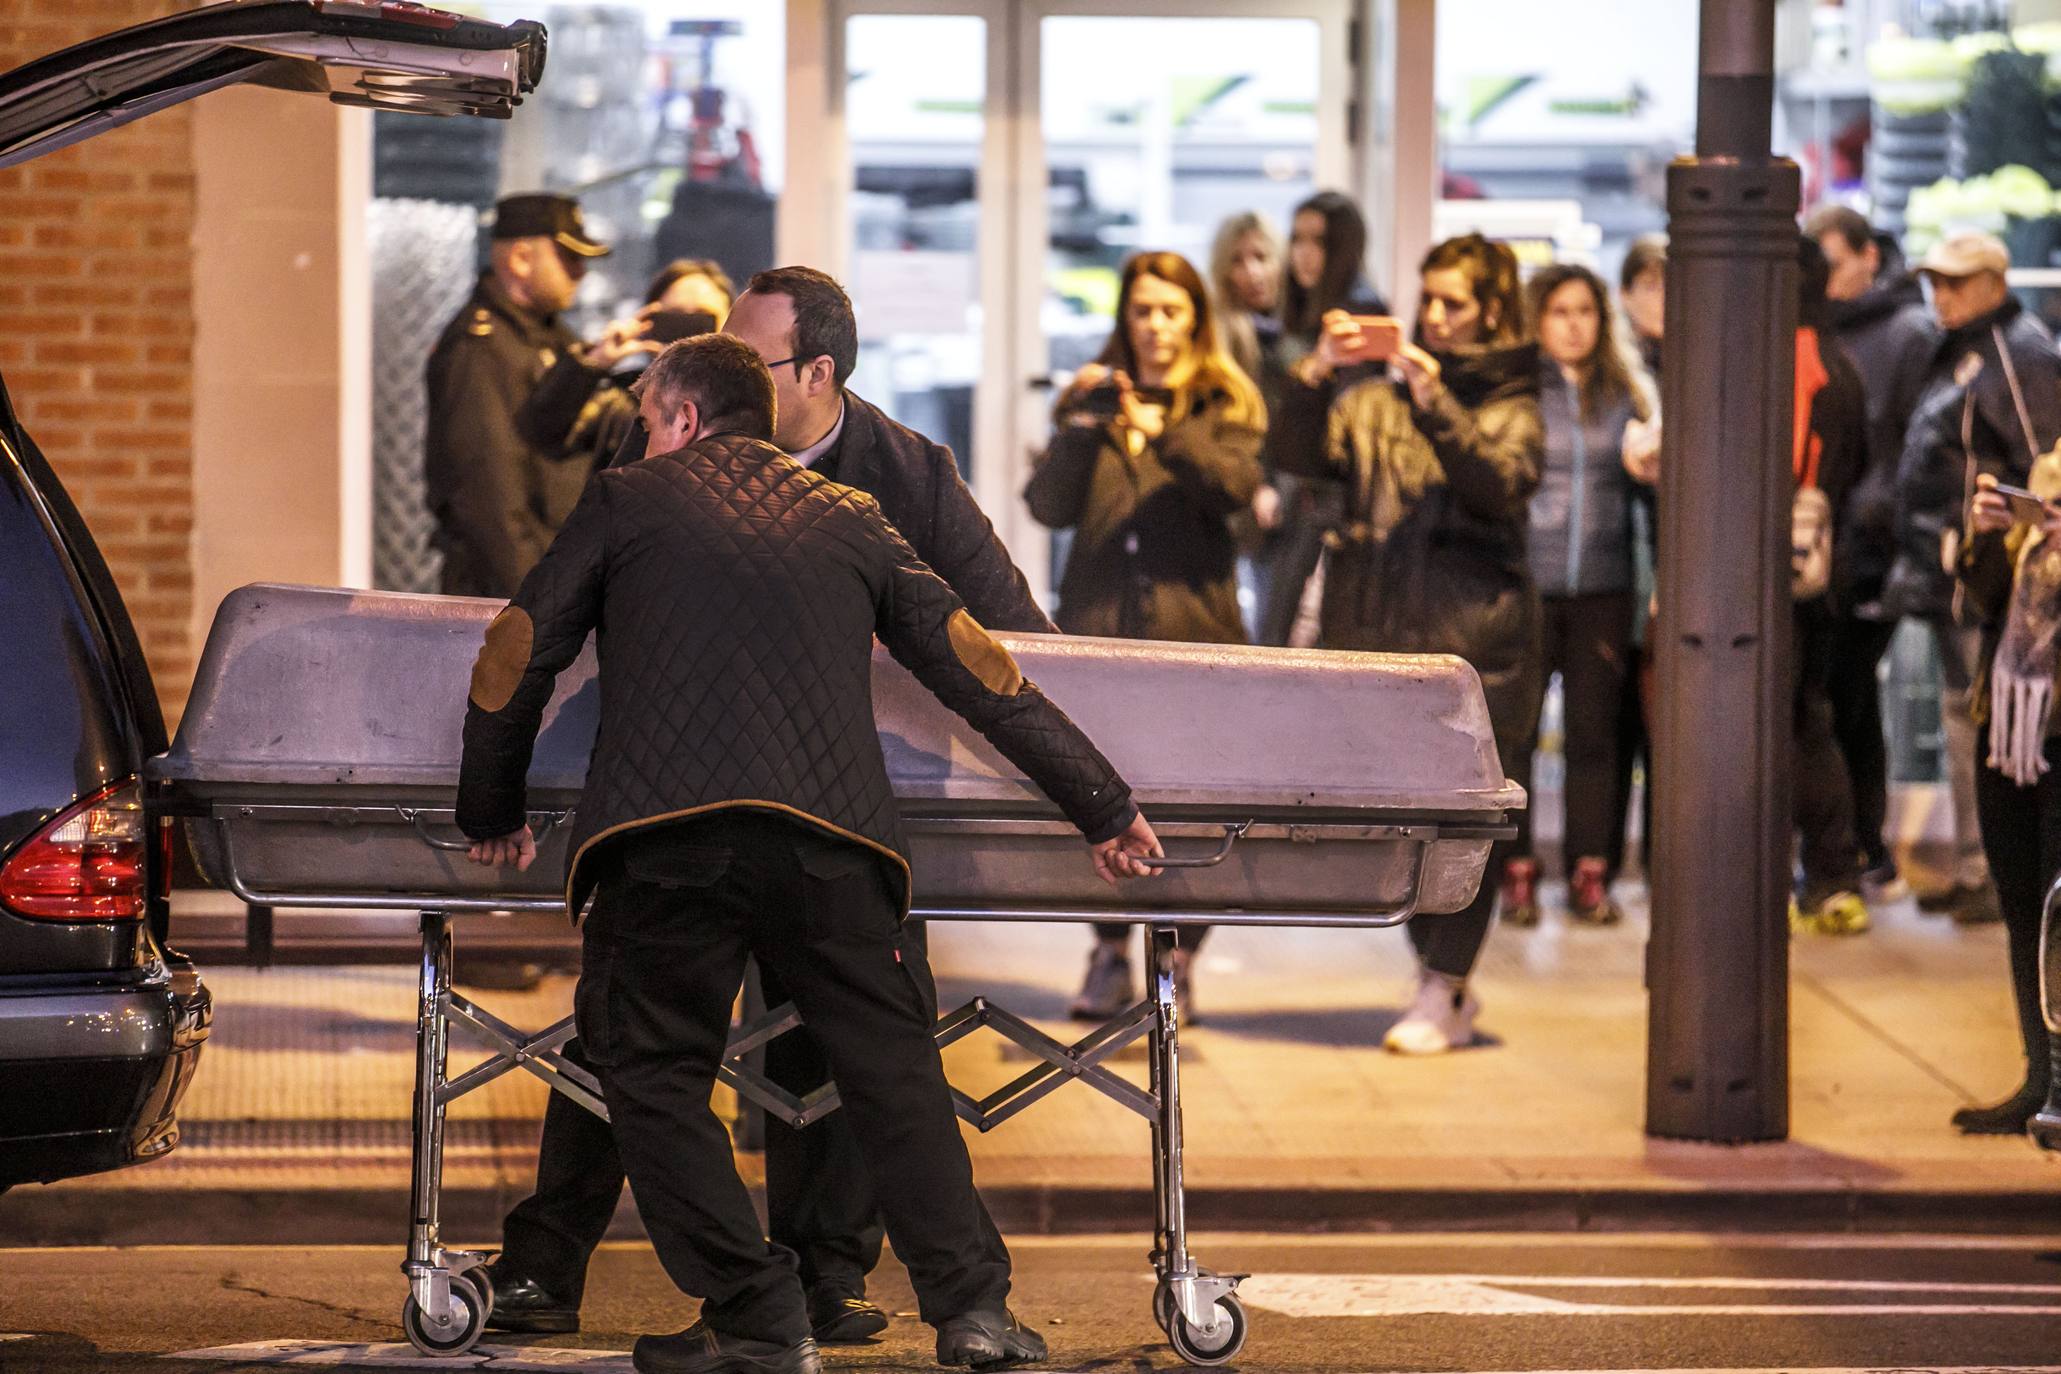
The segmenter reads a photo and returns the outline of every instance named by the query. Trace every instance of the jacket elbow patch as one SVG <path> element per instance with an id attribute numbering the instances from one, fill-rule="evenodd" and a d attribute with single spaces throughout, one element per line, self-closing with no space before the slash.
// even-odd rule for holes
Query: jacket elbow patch
<path id="1" fill-rule="evenodd" d="M 982 627 L 963 607 L 954 613 L 947 626 L 952 647 L 960 662 L 981 681 L 988 691 L 998 696 L 1013 697 L 1021 691 L 1024 681 L 1020 669 L 1007 650 Z"/>
<path id="2" fill-rule="evenodd" d="M 487 629 L 483 645 L 473 667 L 469 694 L 470 700 L 484 711 L 497 713 L 508 704 L 528 667 L 533 649 L 534 625 L 527 612 L 511 604 L 497 616 Z"/>

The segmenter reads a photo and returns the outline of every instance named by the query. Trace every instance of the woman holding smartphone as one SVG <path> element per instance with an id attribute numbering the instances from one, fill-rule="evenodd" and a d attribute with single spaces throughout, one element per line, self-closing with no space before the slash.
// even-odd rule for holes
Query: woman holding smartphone
<path id="1" fill-rule="evenodd" d="M 1459 655 L 1479 673 L 1502 759 L 1513 764 L 1530 746 L 1540 699 L 1540 608 L 1526 556 L 1527 506 L 1539 480 L 1544 438 L 1538 402 L 1539 350 L 1525 343 L 1517 263 L 1509 248 L 1475 234 L 1438 244 L 1421 263 L 1421 302 L 1411 340 L 1403 341 L 1397 321 L 1332 314 L 1318 348 L 1298 369 L 1281 405 L 1308 426 L 1310 408 L 1325 407 L 1326 444 L 1315 457 L 1317 469 L 1345 482 L 1345 513 L 1326 540 L 1329 553 L 1321 604 L 1319 644 L 1326 648 Z M 1471 1043 L 1478 1004 L 1466 985 L 1492 920 L 1496 889 L 1486 882 L 1463 912 L 1412 922 L 1408 930 L 1421 962 L 1420 988 L 1410 1010 L 1384 1037 L 1391 1051 L 1431 1055 Z M 1327 385 L 1345 369 L 1386 365 L 1342 389 L 1326 408 Z"/>
<path id="2" fill-rule="evenodd" d="M 1956 1110 L 1951 1123 L 1968 1134 L 2021 1134 L 2049 1096 L 2054 1059 L 2041 1007 L 2040 942 L 2045 893 L 2061 867 L 2061 718 L 2053 708 L 2056 673 L 2056 628 L 2061 621 L 2061 447 L 2000 484 L 1991 472 L 1977 475 L 1957 569 L 1965 608 L 1980 625 L 1980 655 L 1970 704 L 1985 745 L 1977 751 L 1976 799 L 1980 825 L 2006 928 L 2008 960 L 2026 1065 L 2020 1088 L 1999 1103 Z"/>
<path id="3" fill-rule="evenodd" d="M 1557 672 L 1563 681 L 1564 841 L 1569 915 L 1588 924 L 1613 924 L 1621 915 L 1609 893 L 1621 706 L 1627 683 L 1635 611 L 1634 504 L 1637 490 L 1652 483 L 1657 436 L 1648 428 L 1654 412 L 1649 383 L 1619 345 L 1604 281 L 1584 266 L 1556 265 L 1542 269 L 1530 283 L 1530 301 L 1541 353 L 1539 406 L 1545 435 L 1539 488 L 1529 503 L 1529 564 L 1542 601 L 1544 650 L 1538 685 Z M 1530 846 L 1531 809 L 1520 814 L 1517 853 L 1503 865 L 1501 901 L 1503 920 L 1522 927 L 1538 923 L 1537 866 Z M 1532 749 L 1520 754 L 1521 782 L 1530 788 Z"/>
<path id="4" fill-rule="evenodd" d="M 1342 192 L 1324 191 L 1309 197 L 1294 210 L 1280 294 L 1280 333 L 1259 380 L 1273 420 L 1261 459 L 1276 500 L 1262 502 L 1274 527 L 1272 542 L 1257 563 L 1258 641 L 1279 646 L 1289 641 L 1305 586 L 1321 560 L 1323 533 L 1338 521 L 1343 490 L 1334 478 L 1322 474 L 1318 456 L 1324 447 L 1324 407 L 1298 407 L 1294 421 L 1282 411 L 1281 399 L 1290 388 L 1307 389 L 1292 373 L 1318 345 L 1327 315 L 1339 310 L 1366 315 L 1385 315 L 1389 307 L 1362 275 L 1368 230 L 1356 204 Z M 1329 377 L 1317 385 L 1327 406 L 1335 388 Z"/>
<path id="5" fill-rule="evenodd" d="M 1060 585 L 1056 624 L 1068 634 L 1213 643 L 1247 642 L 1236 596 L 1234 544 L 1226 518 L 1249 504 L 1262 478 L 1258 458 L 1266 421 L 1258 389 L 1225 351 L 1215 326 L 1208 292 L 1195 268 L 1177 253 L 1157 252 L 1136 255 L 1123 267 L 1115 328 L 1099 359 L 1081 370 L 1056 404 L 1054 437 L 1025 490 L 1029 510 L 1043 525 L 1075 532 Z M 1097 927 L 1098 943 L 1073 1014 L 1100 1019 L 1115 1014 L 1135 1000 L 1126 925 Z M 1198 931 L 1176 957 L 1176 988 L 1188 1002 L 1190 954 L 1201 937 Z"/>

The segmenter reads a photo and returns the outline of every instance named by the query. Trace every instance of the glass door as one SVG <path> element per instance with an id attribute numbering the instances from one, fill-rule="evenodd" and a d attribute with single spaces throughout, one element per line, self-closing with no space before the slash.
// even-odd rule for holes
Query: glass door
<path id="1" fill-rule="evenodd" d="M 1037 94 L 1034 138 L 1022 152 L 1025 185 L 1044 192 L 1026 199 L 1018 240 L 1018 348 L 1023 367 L 1016 487 L 1019 491 L 1047 437 L 1053 391 L 1101 351 L 1112 330 L 1121 265 L 1135 252 L 1168 250 L 1183 254 L 1207 280 L 1212 240 L 1221 221 L 1246 210 L 1262 213 L 1285 238 L 1292 207 L 1317 189 L 1348 186 L 1349 5 L 1343 0 L 1214 3 L 1210 0 L 1043 0 L 1023 6 L 1018 38 L 1023 87 Z M 1036 587 L 1055 587 L 1067 536 L 1032 530 L 1019 502 L 1012 546 Z"/>
<path id="2" fill-rule="evenodd" d="M 842 117 L 824 136 L 843 141 L 845 177 L 835 191 L 844 258 L 835 265 L 855 300 L 862 346 L 853 390 L 953 450 L 976 496 L 1038 591 L 1053 585 L 1053 535 L 1031 521 L 1020 494 L 1048 434 L 1052 387 L 1098 351 L 1109 331 L 1121 261 L 1144 248 L 1182 251 L 1204 272 L 1217 222 L 1240 210 L 1260 210 L 1284 230 L 1291 206 L 1317 187 L 1348 187 L 1349 0 L 849 0 L 834 7 L 832 60 Z"/>

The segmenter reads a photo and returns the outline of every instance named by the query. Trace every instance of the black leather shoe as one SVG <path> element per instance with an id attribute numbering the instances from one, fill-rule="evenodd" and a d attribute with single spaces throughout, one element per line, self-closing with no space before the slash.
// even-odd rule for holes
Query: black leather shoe
<path id="1" fill-rule="evenodd" d="M 578 1307 L 550 1293 L 535 1280 L 511 1268 L 504 1259 L 497 1259 L 484 1266 L 494 1290 L 493 1309 L 485 1325 L 487 1329 L 507 1332 L 545 1334 L 578 1332 L 580 1328 Z"/>
<path id="2" fill-rule="evenodd" d="M 969 1311 L 939 1324 L 936 1349 L 938 1363 L 947 1366 L 967 1366 L 985 1369 L 1045 1360 L 1048 1352 L 1045 1340 L 1036 1332 L 1025 1327 L 1006 1309 Z"/>
<path id="3" fill-rule="evenodd" d="M 859 1343 L 884 1331 L 889 1325 L 888 1315 L 882 1308 L 840 1284 L 820 1283 L 810 1289 L 807 1299 L 807 1312 L 815 1341 L 820 1345 Z"/>
<path id="4" fill-rule="evenodd" d="M 708 1327 L 705 1322 L 698 1322 L 683 1331 L 667 1335 L 644 1335 L 637 1338 L 632 1351 L 633 1367 L 641 1374 L 821 1374 L 820 1356 L 812 1337 L 791 1345 L 721 1334 Z"/>

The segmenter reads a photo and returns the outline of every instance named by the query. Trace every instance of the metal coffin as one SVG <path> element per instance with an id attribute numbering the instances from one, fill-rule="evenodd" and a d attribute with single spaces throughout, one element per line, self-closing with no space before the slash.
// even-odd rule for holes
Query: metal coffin
<path id="1" fill-rule="evenodd" d="M 1524 794 L 1503 778 L 1476 675 L 1460 660 L 1021 635 L 1004 639 L 1024 670 L 1090 734 L 1125 775 L 1175 858 L 1222 858 L 1112 891 L 1094 878 L 1079 837 L 1020 774 L 876 646 L 873 693 L 882 746 L 904 815 L 919 914 L 985 912 L 1029 918 L 1153 912 L 1309 924 L 1363 924 L 1371 911 L 1453 912 L 1474 896 L 1491 841 Z M 257 901 L 315 897 L 374 906 L 445 900 L 458 907 L 551 902 L 560 890 L 569 827 L 555 821 L 576 806 L 596 725 L 593 646 L 563 675 L 547 712 L 530 773 L 532 818 L 542 837 L 539 862 L 523 875 L 469 864 L 450 821 L 470 667 L 497 601 L 256 584 L 231 594 L 219 609 L 173 749 L 153 762 L 209 876 Z"/>

